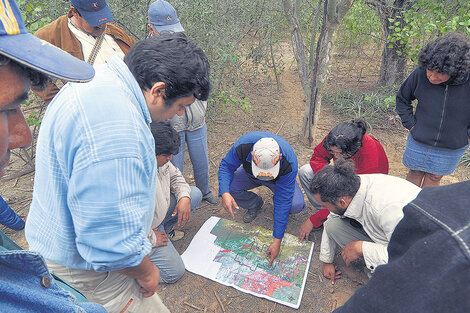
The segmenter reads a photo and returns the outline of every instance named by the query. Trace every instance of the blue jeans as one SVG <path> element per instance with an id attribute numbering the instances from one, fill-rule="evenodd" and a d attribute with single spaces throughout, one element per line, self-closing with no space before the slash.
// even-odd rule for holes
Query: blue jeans
<path id="1" fill-rule="evenodd" d="M 39 253 L 32 251 L 19 250 L 13 251 L 6 251 L 0 248 L 0 311 L 5 312 L 81 312 L 85 311 L 91 313 L 105 313 L 106 311 L 101 305 L 89 302 L 77 302 L 70 292 L 61 288 L 61 285 L 52 276 L 43 258 Z"/>
<path id="2" fill-rule="evenodd" d="M 273 193 L 276 187 L 276 183 L 273 181 L 263 181 L 250 177 L 246 172 L 243 167 L 239 167 L 235 172 L 230 187 L 230 193 L 240 207 L 247 209 L 256 208 L 261 206 L 263 202 L 262 198 L 255 193 L 248 190 L 261 186 L 267 186 Z M 292 214 L 298 213 L 305 209 L 305 203 L 304 196 L 297 182 L 295 182 L 295 189 L 290 212 Z"/>
<path id="3" fill-rule="evenodd" d="M 182 277 L 185 271 L 185 267 L 180 255 L 169 239 L 167 245 L 158 247 L 152 249 L 149 255 L 150 261 L 156 265 L 160 272 L 160 282 L 169 283 L 174 283 Z M 174 216 L 171 216 L 177 203 L 175 197 L 172 193 L 170 196 L 170 206 L 166 216 L 162 222 L 158 227 L 158 231 L 168 234 L 177 223 L 178 215 Z M 191 191 L 190 195 L 191 199 L 191 212 L 200 204 L 202 198 L 201 192 L 198 188 L 191 186 Z"/>
<path id="4" fill-rule="evenodd" d="M 193 168 L 195 183 L 197 187 L 201 190 L 203 200 L 212 196 L 209 184 L 209 163 L 208 158 L 207 135 L 207 127 L 204 123 L 204 126 L 194 131 L 183 131 L 179 132 L 181 143 L 179 152 L 177 155 L 173 155 L 172 161 L 173 165 L 179 169 L 183 173 L 185 149 L 185 145 L 187 144 L 189 154 Z"/>

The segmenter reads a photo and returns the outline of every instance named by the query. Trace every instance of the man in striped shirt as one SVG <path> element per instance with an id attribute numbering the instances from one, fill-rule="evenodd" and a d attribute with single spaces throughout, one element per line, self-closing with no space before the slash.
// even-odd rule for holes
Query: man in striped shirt
<path id="1" fill-rule="evenodd" d="M 172 34 L 153 37 L 142 41 L 133 46 L 123 60 L 115 56 L 107 64 L 97 68 L 95 78 L 87 84 L 67 84 L 48 106 L 38 137 L 35 180 L 32 203 L 26 225 L 26 237 L 31 249 L 42 253 L 51 269 L 86 295 L 89 300 L 100 303 L 110 312 L 168 312 L 156 294 L 160 271 L 148 258 L 151 247 L 148 237 L 154 212 L 157 169 L 154 140 L 149 127 L 151 121 L 167 120 L 176 114 L 183 114 L 186 107 L 196 99 L 207 100 L 210 89 L 208 61 L 201 49 L 183 35 Z"/>

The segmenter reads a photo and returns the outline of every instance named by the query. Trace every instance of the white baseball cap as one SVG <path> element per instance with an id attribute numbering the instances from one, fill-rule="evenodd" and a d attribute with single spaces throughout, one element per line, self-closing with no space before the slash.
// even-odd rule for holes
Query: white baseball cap
<path id="1" fill-rule="evenodd" d="M 273 180 L 278 176 L 280 168 L 280 160 L 282 156 L 278 143 L 272 138 L 264 137 L 259 140 L 253 145 L 252 154 L 252 172 L 254 177 L 261 180 Z"/>

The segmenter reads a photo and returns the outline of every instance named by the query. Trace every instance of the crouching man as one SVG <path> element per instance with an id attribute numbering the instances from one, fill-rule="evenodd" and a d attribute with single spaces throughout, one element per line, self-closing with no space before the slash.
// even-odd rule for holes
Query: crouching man
<path id="1" fill-rule="evenodd" d="M 341 273 L 333 263 L 337 244 L 342 248 L 341 255 L 348 267 L 352 262 L 360 258 L 364 259 L 367 268 L 372 274 L 376 267 L 388 262 L 387 247 L 394 229 L 403 216 L 403 207 L 415 198 L 421 189 L 408 181 L 400 178 L 382 174 L 370 174 L 356 175 L 353 162 L 344 160 L 337 160 L 334 166 L 326 166 L 314 176 L 310 188 L 315 198 L 321 206 L 328 209 L 331 213 L 324 225 L 320 253 L 320 259 L 323 263 L 323 275 L 334 284 L 334 280 L 341 277 Z"/>
<path id="2" fill-rule="evenodd" d="M 196 187 L 188 185 L 179 169 L 174 166 L 170 161 L 173 154 L 177 154 L 180 146 L 180 138 L 178 133 L 171 127 L 169 123 L 161 122 L 151 124 L 151 131 L 155 141 L 155 151 L 158 169 L 158 179 L 156 193 L 156 201 L 154 217 L 152 223 L 152 228 L 149 234 L 149 239 L 153 247 L 149 256 L 150 260 L 156 265 L 160 272 L 160 282 L 169 283 L 174 283 L 182 277 L 185 271 L 185 267 L 180 255 L 171 242 L 183 238 L 184 232 L 174 230 L 174 226 L 178 225 L 180 227 L 184 226 L 189 219 L 192 211 L 200 204 L 202 197 L 201 191 Z"/>

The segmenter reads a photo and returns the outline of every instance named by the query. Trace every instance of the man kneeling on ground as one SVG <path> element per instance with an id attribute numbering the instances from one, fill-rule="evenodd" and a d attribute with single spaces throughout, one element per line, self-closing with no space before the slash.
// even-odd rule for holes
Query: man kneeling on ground
<path id="1" fill-rule="evenodd" d="M 201 191 L 196 187 L 188 185 L 179 169 L 174 166 L 170 161 L 173 155 L 178 153 L 180 142 L 179 134 L 166 122 L 151 123 L 151 131 L 155 141 L 155 151 L 158 169 L 158 179 L 156 193 L 156 201 L 154 217 L 152 223 L 152 228 L 149 234 L 149 239 L 153 248 L 149 255 L 150 260 L 155 264 L 160 271 L 160 282 L 169 283 L 174 283 L 182 277 L 185 271 L 185 267 L 181 257 L 170 241 L 175 241 L 180 239 L 184 236 L 184 232 L 173 230 L 176 224 L 180 227 L 184 226 L 189 219 L 192 211 L 200 204 L 202 197 Z"/>
<path id="2" fill-rule="evenodd" d="M 323 275 L 334 284 L 334 280 L 341 277 L 341 273 L 333 263 L 337 244 L 342 248 L 341 255 L 348 267 L 354 261 L 363 258 L 368 269 L 372 274 L 376 267 L 388 262 L 387 247 L 394 229 L 403 216 L 403 207 L 415 198 L 421 189 L 412 183 L 400 178 L 382 174 L 370 174 L 356 175 L 353 162 L 344 160 L 337 160 L 334 166 L 328 165 L 316 174 L 312 180 L 310 187 L 312 194 L 321 206 L 328 209 L 331 213 L 324 224 L 320 252 L 320 259 L 323 263 Z M 304 239 L 299 236 L 299 240 Z"/>

